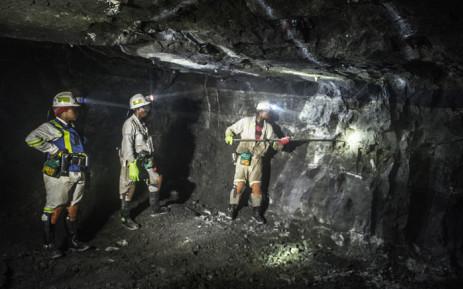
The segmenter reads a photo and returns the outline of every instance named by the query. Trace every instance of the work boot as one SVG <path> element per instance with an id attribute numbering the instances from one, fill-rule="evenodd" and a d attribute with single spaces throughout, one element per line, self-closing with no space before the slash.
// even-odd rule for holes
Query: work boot
<path id="1" fill-rule="evenodd" d="M 47 252 L 50 258 L 52 259 L 56 259 L 61 257 L 64 255 L 62 251 L 56 247 L 55 240 L 55 225 L 51 223 L 51 214 L 45 212 L 42 216 L 42 220 L 44 227 L 44 248 Z"/>
<path id="2" fill-rule="evenodd" d="M 47 253 L 51 260 L 52 259 L 56 259 L 60 258 L 64 256 L 64 253 L 59 249 L 52 243 L 48 243 L 50 244 L 44 244 L 44 248 L 47 252 Z"/>
<path id="3" fill-rule="evenodd" d="M 87 251 L 90 247 L 90 246 L 78 240 L 77 233 L 77 223 L 76 221 L 72 221 L 68 218 L 67 217 L 66 222 L 67 228 L 69 236 L 69 247 L 70 249 L 78 252 L 82 252 Z"/>
<path id="4" fill-rule="evenodd" d="M 235 220 L 237 218 L 238 212 L 238 205 L 236 204 L 230 204 L 228 210 L 228 218 L 232 220 Z"/>
<path id="5" fill-rule="evenodd" d="M 261 207 L 253 207 L 253 219 L 259 224 L 265 224 L 266 221 L 264 217 L 262 216 Z"/>
<path id="6" fill-rule="evenodd" d="M 158 191 L 154 192 L 149 192 L 149 201 L 151 209 L 150 217 L 155 217 L 160 215 L 165 214 L 169 212 L 169 210 L 167 207 L 163 206 L 161 208 L 160 203 L 160 192 Z"/>
<path id="7" fill-rule="evenodd" d="M 169 208 L 164 206 L 162 207 L 155 207 L 151 209 L 150 217 L 151 215 L 151 217 L 155 217 L 163 214 L 167 214 L 169 212 Z"/>
<path id="8" fill-rule="evenodd" d="M 123 200 L 122 199 L 121 205 L 121 209 L 120 214 L 121 218 L 121 222 L 123 226 L 130 230 L 137 230 L 140 228 L 139 224 L 138 224 L 130 217 L 130 213 L 129 204 L 127 201 Z"/>

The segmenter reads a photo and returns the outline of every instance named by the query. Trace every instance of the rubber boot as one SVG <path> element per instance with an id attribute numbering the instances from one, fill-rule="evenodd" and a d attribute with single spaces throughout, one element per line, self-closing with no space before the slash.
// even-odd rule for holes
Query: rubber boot
<path id="1" fill-rule="evenodd" d="M 253 219 L 259 224 L 265 224 L 266 221 L 264 217 L 262 216 L 261 207 L 253 207 Z"/>
<path id="2" fill-rule="evenodd" d="M 230 204 L 228 210 L 228 218 L 232 220 L 235 220 L 237 218 L 238 212 L 238 205 L 236 204 Z"/>
<path id="3" fill-rule="evenodd" d="M 168 208 L 166 207 L 161 207 L 160 204 L 160 192 L 158 191 L 154 192 L 149 192 L 149 201 L 151 209 L 150 217 L 155 217 L 160 215 L 168 213 Z"/>
<path id="4" fill-rule="evenodd" d="M 70 249 L 78 252 L 82 252 L 87 251 L 90 247 L 90 246 L 78 240 L 77 233 L 77 222 L 75 221 L 71 221 L 68 216 L 68 218 L 66 218 L 66 223 L 69 236 L 69 247 Z"/>
<path id="5" fill-rule="evenodd" d="M 124 200 L 122 200 L 121 203 L 121 210 L 120 212 L 121 222 L 123 226 L 130 230 L 136 230 L 140 228 L 139 224 L 138 224 L 130 217 L 130 213 L 129 202 Z"/>
<path id="6" fill-rule="evenodd" d="M 55 225 L 51 223 L 51 214 L 49 213 L 44 213 L 42 216 L 42 220 L 44 227 L 44 248 L 48 253 L 49 257 L 52 259 L 56 259 L 61 257 L 64 255 L 62 251 L 61 250 L 57 248 L 55 241 Z"/>

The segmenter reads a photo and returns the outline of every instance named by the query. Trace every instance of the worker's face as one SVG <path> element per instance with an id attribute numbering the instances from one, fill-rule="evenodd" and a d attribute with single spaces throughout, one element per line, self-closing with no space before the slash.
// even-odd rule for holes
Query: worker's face
<path id="1" fill-rule="evenodd" d="M 67 122 L 69 122 L 76 121 L 78 117 L 79 112 L 77 107 L 71 107 L 61 114 L 61 118 Z"/>
<path id="2" fill-rule="evenodd" d="M 268 111 L 260 111 L 260 118 L 265 120 L 269 120 L 270 118 L 270 112 Z"/>
<path id="3" fill-rule="evenodd" d="M 137 116 L 141 119 L 148 117 L 151 111 L 151 107 L 150 105 L 146 105 L 146 106 L 141 107 L 136 111 L 138 112 Z"/>

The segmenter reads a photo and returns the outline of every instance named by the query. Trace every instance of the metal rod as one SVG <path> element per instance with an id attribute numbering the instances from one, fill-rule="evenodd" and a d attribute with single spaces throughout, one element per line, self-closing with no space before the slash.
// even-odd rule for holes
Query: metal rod
<path id="1" fill-rule="evenodd" d="M 324 139 L 312 138 L 308 138 L 306 139 L 290 139 L 291 142 L 346 142 L 342 140 L 332 139 Z M 279 139 L 233 139 L 234 142 L 275 142 L 281 140 Z"/>

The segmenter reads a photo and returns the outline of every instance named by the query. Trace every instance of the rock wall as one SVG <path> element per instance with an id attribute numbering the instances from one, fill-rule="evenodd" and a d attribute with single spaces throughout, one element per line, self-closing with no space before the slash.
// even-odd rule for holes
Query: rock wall
<path id="1" fill-rule="evenodd" d="M 280 108 L 273 125 L 280 136 L 336 138 L 346 142 L 294 142 L 282 152 L 270 154 L 266 163 L 265 189 L 268 194 L 267 206 L 273 217 L 306 220 L 308 225 L 333 229 L 336 242 L 341 245 L 380 243 L 409 246 L 441 256 L 461 257 L 463 184 L 462 180 L 463 122 L 460 79 L 443 74 L 439 79 L 411 72 L 422 68 L 411 66 L 408 70 L 386 71 L 378 78 L 307 81 L 295 78 L 217 77 L 195 74 L 182 74 L 172 70 L 153 69 L 151 62 L 117 54 L 112 55 L 109 49 L 106 54 L 88 48 L 1 40 L 10 47 L 8 61 L 2 71 L 1 102 L 1 120 L 7 136 L 2 143 L 2 166 L 9 168 L 9 173 L 3 176 L 4 189 L 1 197 L 2 227 L 12 232 L 11 242 L 37 234 L 44 194 L 40 176 L 41 156 L 24 145 L 23 139 L 28 132 L 46 119 L 46 112 L 52 96 L 62 89 L 74 89 L 95 103 L 84 110 L 79 125 L 88 139 L 88 149 L 92 159 L 91 180 L 83 205 L 82 216 L 89 236 L 96 234 L 118 207 L 117 185 L 119 169 L 116 151 L 120 141 L 120 129 L 127 112 L 116 105 L 126 103 L 131 94 L 155 92 L 160 96 L 151 121 L 159 154 L 160 165 L 166 177 L 166 198 L 175 190 L 181 202 L 197 201 L 209 207 L 222 210 L 226 207 L 234 169 L 231 159 L 233 148 L 224 144 L 224 129 L 241 117 L 253 114 L 256 102 L 265 99 L 271 100 Z M 27 230 L 14 231 L 18 226 Z"/>

